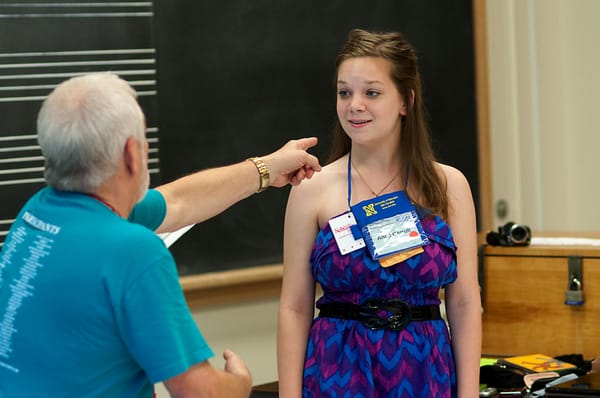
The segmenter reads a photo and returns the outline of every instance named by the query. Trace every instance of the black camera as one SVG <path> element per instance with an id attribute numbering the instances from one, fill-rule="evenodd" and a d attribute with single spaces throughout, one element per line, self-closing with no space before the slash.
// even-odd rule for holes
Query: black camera
<path id="1" fill-rule="evenodd" d="M 486 238 L 487 243 L 493 246 L 526 246 L 530 244 L 531 238 L 531 231 L 529 226 L 517 224 L 513 222 L 508 222 L 504 225 L 499 227 L 497 232 L 491 231 L 487 233 Z"/>

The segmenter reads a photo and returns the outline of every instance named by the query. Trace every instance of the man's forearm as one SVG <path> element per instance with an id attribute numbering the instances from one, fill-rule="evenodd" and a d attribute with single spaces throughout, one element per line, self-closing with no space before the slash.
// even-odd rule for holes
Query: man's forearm
<path id="1" fill-rule="evenodd" d="M 311 178 L 314 173 L 320 171 L 321 167 L 317 158 L 306 151 L 317 144 L 317 139 L 312 137 L 290 141 L 273 153 L 257 158 L 253 158 L 233 165 L 204 170 L 187 176 L 157 188 L 163 195 L 167 204 L 167 211 L 165 219 L 156 232 L 171 232 L 185 226 L 198 223 L 215 216 L 239 201 L 248 197 L 254 193 L 265 189 L 269 186 L 282 187 L 288 184 L 296 185 L 306 178 Z"/>
<path id="2" fill-rule="evenodd" d="M 187 225 L 198 223 L 215 216 L 239 201 L 248 197 L 257 191 L 260 186 L 260 175 L 254 163 L 250 161 L 245 161 L 231 165 L 204 170 L 194 173 L 156 188 L 163 194 L 167 204 L 167 211 L 165 219 L 157 231 L 158 233 L 173 231 Z"/>

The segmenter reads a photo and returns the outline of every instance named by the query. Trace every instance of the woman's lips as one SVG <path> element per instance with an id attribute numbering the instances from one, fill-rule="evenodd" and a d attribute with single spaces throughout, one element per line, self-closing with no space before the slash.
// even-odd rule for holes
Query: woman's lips
<path id="1" fill-rule="evenodd" d="M 358 128 L 363 127 L 370 123 L 372 121 L 370 120 L 350 120 L 348 121 L 353 127 Z"/>

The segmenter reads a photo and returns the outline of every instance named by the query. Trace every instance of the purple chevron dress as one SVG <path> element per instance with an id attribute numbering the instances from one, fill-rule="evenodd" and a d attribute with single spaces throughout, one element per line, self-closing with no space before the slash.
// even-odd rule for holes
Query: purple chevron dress
<path id="1" fill-rule="evenodd" d="M 402 331 L 384 330 L 371 330 L 358 321 L 317 317 L 311 326 L 305 361 L 303 397 L 370 398 L 394 398 L 398 397 L 415 398 L 447 398 L 456 396 L 456 375 L 448 330 L 443 320 L 412 322 Z M 385 268 L 371 259 L 366 248 L 342 256 L 339 252 L 329 224 L 319 231 L 311 255 L 311 264 L 313 276 L 323 289 L 324 295 L 318 301 L 316 305 L 333 302 L 359 304 L 371 298 L 400 299 L 415 306 L 439 304 L 439 289 L 456 280 L 456 249 L 449 226 L 440 216 L 421 216 L 422 226 L 430 241 L 424 248 L 424 252 L 396 265 Z"/>

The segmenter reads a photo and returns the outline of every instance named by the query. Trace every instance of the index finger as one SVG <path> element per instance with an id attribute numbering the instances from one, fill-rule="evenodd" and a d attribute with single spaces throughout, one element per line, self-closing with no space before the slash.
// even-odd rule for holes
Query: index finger
<path id="1" fill-rule="evenodd" d="M 299 149 L 301 149 L 305 150 L 310 148 L 316 146 L 318 142 L 318 138 L 316 137 L 308 137 L 304 138 L 301 138 L 296 140 L 296 144 Z"/>

